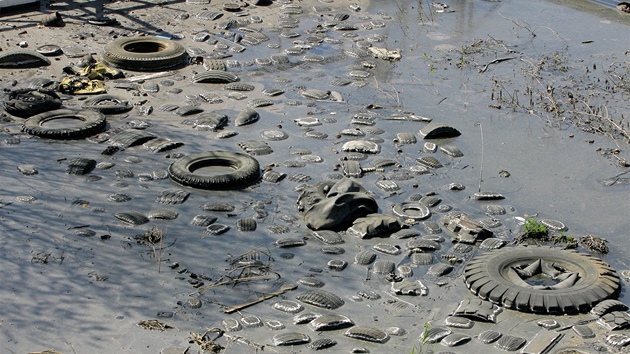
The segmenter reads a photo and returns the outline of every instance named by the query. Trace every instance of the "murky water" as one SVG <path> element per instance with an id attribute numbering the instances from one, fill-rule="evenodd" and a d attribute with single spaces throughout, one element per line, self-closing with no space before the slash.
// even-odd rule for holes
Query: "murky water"
<path id="1" fill-rule="evenodd" d="M 222 306 L 234 306 L 276 289 L 279 283 L 311 276 L 326 282 L 324 289 L 343 297 L 345 304 L 338 310 L 358 323 L 379 327 L 402 326 L 409 334 L 384 345 L 351 341 L 337 331 L 332 334 L 340 343 L 330 353 L 363 344 L 374 353 L 396 350 L 410 353 L 428 320 L 439 324 L 468 293 L 461 279 L 464 263 L 455 263 L 452 273 L 440 279 L 426 275 L 428 266 L 413 267 L 414 279 L 420 279 L 430 288 L 428 297 L 393 296 L 388 282 L 369 268 L 352 263 L 356 254 L 383 241 L 405 247 L 404 240 L 378 239 L 363 240 L 344 236 L 343 254 L 321 253 L 323 244 L 310 235 L 295 207 L 302 183 L 336 179 L 341 175 L 342 144 L 358 137 L 340 134 L 346 128 L 360 128 L 381 145 L 381 152 L 359 162 L 365 168 L 379 158 L 390 158 L 400 165 L 365 174 L 359 181 L 376 195 L 381 212 L 390 213 L 392 204 L 404 201 L 413 193 L 436 193 L 442 201 L 478 219 L 487 217 L 485 207 L 494 203 L 507 207 L 507 214 L 494 217 L 503 224 L 493 230 L 498 237 L 511 240 L 520 232 L 519 218 L 530 215 L 563 221 L 568 227 L 567 235 L 593 234 L 608 239 L 611 253 L 603 258 L 618 269 L 628 268 L 626 237 L 630 231 L 628 185 L 603 186 L 599 181 L 626 172 L 607 151 L 618 147 L 627 159 L 626 142 L 617 135 L 584 134 L 572 123 L 570 110 L 558 115 L 544 109 L 555 100 L 568 108 L 566 92 L 588 99 L 592 105 L 606 105 L 609 116 L 618 119 L 628 110 L 627 86 L 609 90 L 605 82 L 617 80 L 617 63 L 627 61 L 627 19 L 608 12 L 603 18 L 548 2 L 490 1 L 453 1 L 444 13 L 426 3 L 376 0 L 349 18 L 361 28 L 356 31 L 327 31 L 331 41 L 315 45 L 303 54 L 288 56 L 294 67 L 281 68 L 256 59 L 267 58 L 303 41 L 332 15 L 308 12 L 294 31 L 302 33 L 297 39 L 281 37 L 273 22 L 261 25 L 271 39 L 234 56 L 240 65 L 229 70 L 257 88 L 241 100 L 230 99 L 220 85 L 190 83 L 190 76 L 205 69 L 200 66 L 188 66 L 172 79 L 183 92 L 174 96 L 163 89 L 154 94 L 127 97 L 155 107 L 151 115 L 108 116 L 109 127 L 124 127 L 132 118 L 150 122 L 149 133 L 185 143 L 180 149 L 155 154 L 138 145 L 109 156 L 100 155 L 106 145 L 82 141 L 52 142 L 21 135 L 20 145 L 1 144 L 2 177 L 3 285 L 0 301 L 14 305 L 4 313 L 3 341 L 8 347 L 33 350 L 69 342 L 78 343 L 75 347 L 155 352 L 165 347 L 188 345 L 187 333 L 221 325 L 221 320 L 249 315 L 281 320 L 288 329 L 308 333 L 314 339 L 320 334 L 291 323 L 292 316 L 272 309 L 273 299 L 232 315 L 222 314 Z M 176 156 L 210 150 L 242 151 L 238 144 L 249 140 L 266 141 L 274 153 L 255 156 L 261 165 L 288 174 L 279 184 L 262 183 L 240 191 L 203 191 L 181 187 L 166 179 L 140 180 L 138 175 L 164 171 Z M 234 138 L 217 139 L 218 133 L 193 130 L 191 119 L 156 109 L 163 103 L 186 104 L 201 92 L 217 93 L 224 102 L 213 105 L 201 101 L 201 108 L 233 117 L 254 98 L 269 98 L 276 104 L 258 109 L 261 119 L 252 125 L 225 128 L 239 133 Z M 434 141 L 439 145 L 454 145 L 465 153 L 460 159 L 422 152 L 424 140 L 405 146 L 393 142 L 399 132 L 417 132 L 427 123 L 400 119 L 411 114 L 427 117 L 459 129 L 461 137 Z M 199 278 L 207 285 L 237 276 L 229 262 L 250 251 L 267 267 L 263 282 L 242 282 L 233 287 L 219 286 L 196 293 Z M 161 207 L 179 212 L 178 219 L 133 227 L 122 223 L 113 215 L 131 210 L 146 214 Z M 109 170 L 94 169 L 90 178 L 65 174 L 69 161 L 79 156 L 117 164 Z M 400 50 L 403 60 L 395 62 L 357 56 L 365 42 L 368 38 L 374 46 Z M 408 179 L 396 178 L 423 156 L 435 156 L 445 167 Z M 189 223 L 197 215 L 210 215 L 231 229 L 216 237 Z M 137 244 L 134 237 L 154 225 L 164 228 L 164 242 L 155 249 Z M 166 312 L 174 316 L 159 319 L 176 327 L 176 331 L 150 332 L 135 326 L 140 321 Z M 299 94 L 303 88 L 338 91 L 344 102 L 311 101 Z M 537 331 L 531 316 L 510 312 L 509 322 L 531 338 Z M 165 205 L 156 201 L 163 191 L 182 190 L 192 193 L 183 204 Z M 265 327 L 235 333 L 267 345 L 274 333 Z M 190 27 L 203 26 L 191 19 L 186 25 L 173 26 L 172 32 L 186 32 L 185 45 L 210 48 L 210 44 L 190 41 Z M 478 189 L 504 194 L 505 200 L 488 202 L 469 199 Z M 200 206 L 210 202 L 231 203 L 233 212 L 205 212 Z M 286 238 L 306 238 L 306 246 L 280 249 L 273 242 Z M 357 112 L 376 116 L 373 128 L 350 123 Z M 270 129 L 283 130 L 290 138 L 280 141 L 265 140 L 260 132 Z M 256 218 L 256 232 L 237 231 L 236 222 L 243 218 Z M 159 24 L 177 11 L 167 8 L 163 13 L 143 16 L 147 23 Z M 378 254 L 378 259 L 405 265 L 411 261 L 404 252 L 399 255 Z M 293 121 L 304 117 L 317 118 L 323 123 L 306 130 Z M 39 175 L 24 177 L 15 168 L 26 163 L 38 167 Z M 401 189 L 393 193 L 377 187 L 376 181 L 393 179 Z M 193 293 L 204 303 L 199 310 L 183 306 Z M 131 200 L 117 204 L 106 197 L 116 192 L 128 194 Z M 342 272 L 326 267 L 331 259 L 350 263 Z M 270 98 L 261 93 L 264 88 L 282 88 L 285 94 Z M 324 62 L 306 62 L 300 58 L 306 53 L 324 56 Z M 302 158 L 297 149 L 307 149 L 324 161 Z M 96 237 L 77 237 L 76 230 L 94 229 Z M 473 341 L 464 349 L 476 352 L 489 348 Z M 446 186 L 454 181 L 467 186 L 463 191 L 450 191 Z M 255 350 L 242 344 L 232 344 L 231 353 Z M 454 252 L 446 241 L 434 258 Z M 18 133 L 20 121 L 4 125 L 8 132 Z M 479 323 L 469 334 L 475 334 L 495 325 Z M 335 78 L 349 79 L 349 86 L 331 86 Z M 24 194 L 38 198 L 30 204 L 18 202 Z M 290 300 L 308 287 L 284 294 Z M 304 167 L 291 167 L 287 161 L 304 161 Z M 430 220 L 438 222 L 442 214 L 435 210 Z M 218 37 L 219 44 L 233 45 L 229 40 Z M 370 73 L 365 79 L 357 78 L 358 71 Z M 371 290 L 379 294 L 378 300 L 366 295 Z M 576 31 L 576 24 L 583 24 L 588 30 Z M 500 171 L 509 171 L 510 177 L 500 177 Z M 128 95 L 117 88 L 110 93 Z M 202 7 L 186 8 L 193 14 Z M 75 98 L 66 105 L 80 105 Z M 46 264 L 37 261 L 48 254 Z"/>

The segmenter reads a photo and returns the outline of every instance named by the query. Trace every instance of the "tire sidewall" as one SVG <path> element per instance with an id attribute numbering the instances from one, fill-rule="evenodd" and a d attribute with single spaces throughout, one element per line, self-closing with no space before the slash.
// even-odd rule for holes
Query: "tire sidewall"
<path id="1" fill-rule="evenodd" d="M 257 180 L 260 176 L 260 169 L 258 161 L 252 157 L 244 154 L 224 151 L 211 151 L 190 155 L 182 158 L 176 161 L 169 166 L 168 171 L 170 178 L 177 183 L 194 188 L 209 189 L 236 189 L 250 184 Z M 191 168 L 197 164 L 203 163 L 212 167 L 212 161 L 218 161 L 217 165 L 230 167 L 235 170 L 227 173 L 210 176 L 196 175 Z"/>
<path id="2" fill-rule="evenodd" d="M 23 124 L 23 130 L 30 134 L 46 138 L 61 139 L 72 139 L 84 137 L 95 133 L 101 130 L 105 127 L 106 121 L 104 115 L 98 111 L 88 110 L 84 110 L 78 111 L 66 109 L 60 109 L 46 112 L 39 114 L 25 120 Z M 42 126 L 45 122 L 62 118 L 74 118 L 83 122 L 81 126 L 66 128 L 46 128 Z"/>
<path id="3" fill-rule="evenodd" d="M 493 250 L 479 256 L 469 262 L 464 271 L 464 279 L 467 286 L 473 293 L 484 299 L 505 307 L 525 312 L 544 313 L 564 313 L 585 312 L 603 300 L 614 298 L 619 294 L 621 287 L 620 280 L 614 269 L 601 260 L 593 256 L 575 251 L 564 250 L 548 247 L 516 247 L 507 249 Z M 578 273 L 578 278 L 574 284 L 563 284 L 562 288 L 536 288 L 524 285 L 525 280 L 511 279 L 519 276 L 510 267 L 527 267 L 539 259 L 556 265 L 569 273 Z"/>
<path id="4" fill-rule="evenodd" d="M 166 68 L 176 66 L 184 62 L 187 55 L 184 47 L 179 43 L 171 40 L 154 37 L 133 37 L 129 38 L 122 38 L 109 43 L 104 48 L 104 59 L 113 65 L 121 68 L 142 71 Z M 128 45 L 143 42 L 153 42 L 165 49 L 155 52 L 142 53 L 140 52 L 132 52 L 125 49 Z"/>

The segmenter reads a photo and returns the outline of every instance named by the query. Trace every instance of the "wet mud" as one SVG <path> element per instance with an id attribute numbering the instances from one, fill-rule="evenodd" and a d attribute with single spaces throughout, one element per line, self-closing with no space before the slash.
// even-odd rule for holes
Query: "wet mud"
<path id="1" fill-rule="evenodd" d="M 127 353 L 268 352 L 499 352 L 621 352 L 628 343 L 627 293 L 629 212 L 628 185 L 628 27 L 630 19 L 609 4 L 499 1 L 437 3 L 390 1 L 213 2 L 114 2 L 105 4 L 105 15 L 119 24 L 97 27 L 90 4 L 52 3 L 48 13 L 59 11 L 64 26 L 41 26 L 42 12 L 2 12 L 1 54 L 24 47 L 59 46 L 64 54 L 49 55 L 50 65 L 33 68 L 2 67 L 0 86 L 5 92 L 38 84 L 52 90 L 87 53 L 101 61 L 108 44 L 120 38 L 142 35 L 167 37 L 187 48 L 188 61 L 151 77 L 152 72 L 123 68 L 124 79 L 104 78 L 104 86 L 120 110 L 103 111 L 107 120 L 104 133 L 70 140 L 39 137 L 22 130 L 25 119 L 6 112 L 0 118 L 1 192 L 0 196 L 1 346 L 9 352 L 122 352 Z M 512 247 L 532 217 L 544 224 L 560 248 L 569 244 L 610 264 L 621 278 L 620 303 L 592 314 L 531 314 L 479 301 L 463 280 L 469 261 L 495 247 Z M 334 231 L 311 229 L 298 203 L 306 187 L 321 182 L 335 183 L 346 176 L 355 179 L 384 220 L 397 219 L 379 232 L 350 223 Z M 173 182 L 168 167 L 183 157 L 214 150 L 248 154 L 259 161 L 260 179 L 237 188 L 198 189 Z M 84 109 L 91 96 L 58 92 L 64 109 Z M 58 119 L 47 128 L 70 126 L 72 119 Z M 198 173 L 212 176 L 217 170 L 201 168 Z"/>

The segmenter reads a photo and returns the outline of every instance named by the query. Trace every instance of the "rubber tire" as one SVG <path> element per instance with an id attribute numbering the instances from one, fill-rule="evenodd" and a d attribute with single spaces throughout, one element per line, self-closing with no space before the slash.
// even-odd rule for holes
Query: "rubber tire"
<path id="1" fill-rule="evenodd" d="M 16 89 L 6 94 L 3 105 L 6 112 L 12 115 L 23 118 L 28 118 L 41 113 L 61 108 L 62 103 L 60 98 L 54 91 L 43 89 Z"/>
<path id="2" fill-rule="evenodd" d="M 132 109 L 133 107 L 129 102 L 124 100 L 119 97 L 112 95 L 108 94 L 104 94 L 90 98 L 89 98 L 82 103 L 82 109 L 90 110 L 94 110 L 100 112 L 104 114 L 118 114 L 126 112 Z M 105 101 L 112 101 L 117 103 L 115 104 L 109 105 L 100 105 L 99 103 Z"/>
<path id="3" fill-rule="evenodd" d="M 182 185 L 194 188 L 213 190 L 230 189 L 238 189 L 243 188 L 257 181 L 260 177 L 260 165 L 256 159 L 248 155 L 225 151 L 210 151 L 195 154 L 184 157 L 176 161 L 169 166 L 168 171 L 169 176 L 173 181 Z M 231 167 L 234 171 L 220 175 L 208 176 L 198 175 L 194 173 L 196 169 L 213 165 L 218 166 L 226 166 Z"/>
<path id="4" fill-rule="evenodd" d="M 80 110 L 60 109 L 39 114 L 24 121 L 22 130 L 30 134 L 44 138 L 55 139 L 78 139 L 93 135 L 102 131 L 106 126 L 106 118 L 102 113 L 90 110 Z M 68 118 L 80 120 L 84 123 L 79 126 L 64 128 L 46 128 L 41 125 L 47 122 L 56 119 L 68 119 Z"/>
<path id="5" fill-rule="evenodd" d="M 98 26 L 111 26 L 118 25 L 119 23 L 116 19 L 107 17 L 104 17 L 100 18 L 92 18 L 87 21 L 90 24 Z"/>
<path id="6" fill-rule="evenodd" d="M 170 68 L 184 63 L 187 58 L 187 53 L 184 47 L 180 43 L 170 40 L 161 38 L 144 36 L 146 37 L 135 37 L 121 38 L 109 43 L 105 46 L 103 56 L 104 60 L 116 67 L 126 69 L 137 71 L 158 71 L 166 68 Z M 138 50 L 128 50 L 135 47 Z"/>
<path id="7" fill-rule="evenodd" d="M 616 298 L 620 291 L 620 280 L 614 269 L 596 257 L 574 251 L 563 250 L 547 247 L 516 247 L 512 248 L 492 250 L 473 259 L 465 266 L 464 277 L 467 287 L 474 293 L 483 299 L 504 307 L 524 312 L 529 312 L 551 314 L 564 314 L 588 311 L 599 302 L 606 299 Z M 538 259 L 542 259 L 548 262 L 552 262 L 568 271 L 579 272 L 579 278 L 576 283 L 569 287 L 564 289 L 543 290 L 530 288 L 517 285 L 506 278 L 506 271 L 512 266 L 530 264 Z"/>

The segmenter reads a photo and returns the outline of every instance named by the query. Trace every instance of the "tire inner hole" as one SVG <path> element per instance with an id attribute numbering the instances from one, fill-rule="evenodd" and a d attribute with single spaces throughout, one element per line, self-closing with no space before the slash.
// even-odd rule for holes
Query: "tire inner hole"
<path id="1" fill-rule="evenodd" d="M 210 176 L 214 176 L 232 173 L 237 169 L 227 161 L 219 160 L 211 160 L 209 161 L 201 161 L 190 165 L 189 171 L 197 175 Z"/>
<path id="2" fill-rule="evenodd" d="M 123 49 L 126 51 L 136 53 L 154 53 L 163 51 L 165 48 L 165 46 L 158 43 L 148 42 L 140 42 L 136 43 L 132 43 L 125 45 Z"/>
<path id="3" fill-rule="evenodd" d="M 82 125 L 83 121 L 79 119 L 70 117 L 55 117 L 57 118 L 45 121 L 40 125 L 48 129 L 59 129 L 77 127 Z"/>
<path id="4" fill-rule="evenodd" d="M 553 289 L 553 287 L 568 279 L 573 273 L 562 267 L 553 263 L 540 259 L 538 259 L 532 263 L 515 266 L 513 268 L 521 279 L 523 281 L 530 286 L 536 288 L 546 288 Z"/>

